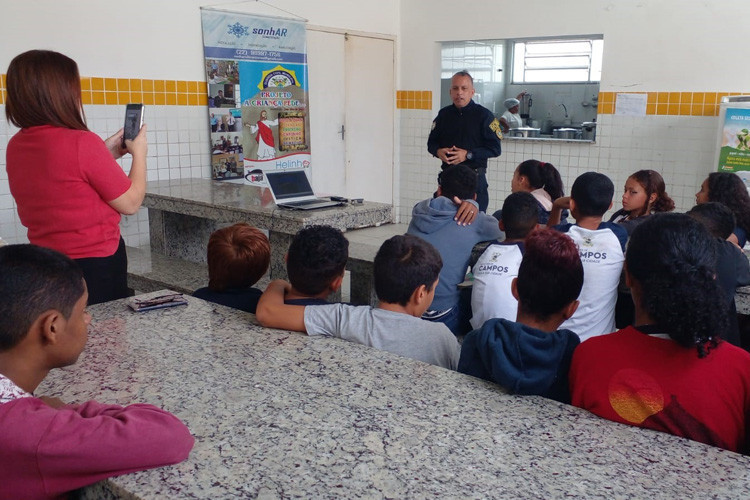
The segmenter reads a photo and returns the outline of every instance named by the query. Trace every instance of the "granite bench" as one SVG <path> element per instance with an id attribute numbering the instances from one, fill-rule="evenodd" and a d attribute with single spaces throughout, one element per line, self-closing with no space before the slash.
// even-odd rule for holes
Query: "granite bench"
<path id="1" fill-rule="evenodd" d="M 206 264 L 201 264 L 174 257 L 169 257 L 157 252 L 152 252 L 149 246 L 141 247 L 126 247 L 128 262 L 128 287 L 139 293 L 151 292 L 167 288 L 185 294 L 191 294 L 197 289 L 208 284 L 208 272 Z"/>
<path id="2" fill-rule="evenodd" d="M 165 255 L 152 251 L 148 245 L 141 247 L 126 247 L 128 259 L 128 287 L 138 293 L 143 293 L 155 291 L 167 288 L 177 292 L 191 295 L 196 290 L 208 284 L 208 272 L 207 265 Z M 269 281 L 269 277 L 265 274 L 255 286 L 264 290 Z"/>

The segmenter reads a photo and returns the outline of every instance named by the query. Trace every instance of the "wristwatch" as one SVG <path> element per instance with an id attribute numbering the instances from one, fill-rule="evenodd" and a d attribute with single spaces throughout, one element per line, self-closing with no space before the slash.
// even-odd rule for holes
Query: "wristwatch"
<path id="1" fill-rule="evenodd" d="M 468 160 L 472 160 L 473 158 L 473 153 L 470 151 L 468 151 L 466 155 L 466 159 Z"/>

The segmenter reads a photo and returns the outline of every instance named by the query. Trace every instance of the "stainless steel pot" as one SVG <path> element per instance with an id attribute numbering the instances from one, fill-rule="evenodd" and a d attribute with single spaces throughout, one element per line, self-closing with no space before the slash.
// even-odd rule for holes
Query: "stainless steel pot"
<path id="1" fill-rule="evenodd" d="M 576 135 L 579 131 L 574 128 L 561 128 L 553 130 L 553 138 L 564 139 L 576 139 Z"/>
<path id="2" fill-rule="evenodd" d="M 591 140 L 591 141 L 595 140 L 596 134 L 596 122 L 582 122 L 582 139 L 585 140 Z"/>
<path id="3" fill-rule="evenodd" d="M 517 128 L 513 128 L 509 130 L 509 137 L 519 137 L 534 138 L 540 136 L 540 128 L 528 127 L 521 127 Z"/>

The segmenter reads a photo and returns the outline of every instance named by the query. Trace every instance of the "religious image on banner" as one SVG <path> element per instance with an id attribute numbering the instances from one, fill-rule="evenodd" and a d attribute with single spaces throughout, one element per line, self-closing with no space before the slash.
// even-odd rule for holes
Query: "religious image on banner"
<path id="1" fill-rule="evenodd" d="M 265 184 L 263 172 L 268 170 L 310 168 L 310 156 L 306 45 L 305 26 L 303 22 L 220 11 L 202 10 L 204 37 L 205 67 L 208 85 L 209 124 L 211 140 L 212 176 L 216 179 L 242 179 L 252 184 Z"/>

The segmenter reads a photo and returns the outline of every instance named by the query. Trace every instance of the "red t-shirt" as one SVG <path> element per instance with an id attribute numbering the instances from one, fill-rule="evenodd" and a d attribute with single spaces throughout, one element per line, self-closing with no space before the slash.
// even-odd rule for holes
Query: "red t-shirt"
<path id="1" fill-rule="evenodd" d="M 574 353 L 569 376 L 572 404 L 610 420 L 669 433 L 733 451 L 747 452 L 746 429 L 750 406 L 750 353 L 723 341 L 704 358 L 699 358 L 696 349 L 683 347 L 672 340 L 647 335 L 630 326 L 615 333 L 592 338 L 582 343 Z"/>
<path id="2" fill-rule="evenodd" d="M 120 237 L 119 223 L 121 215 L 107 203 L 123 195 L 132 183 L 114 159 L 101 138 L 92 132 L 49 126 L 24 128 L 9 141 L 7 149 L 7 168 L 10 191 L 15 200 L 21 222 L 27 227 L 29 241 L 34 244 L 54 249 L 74 258 L 111 256 L 116 251 Z"/>

